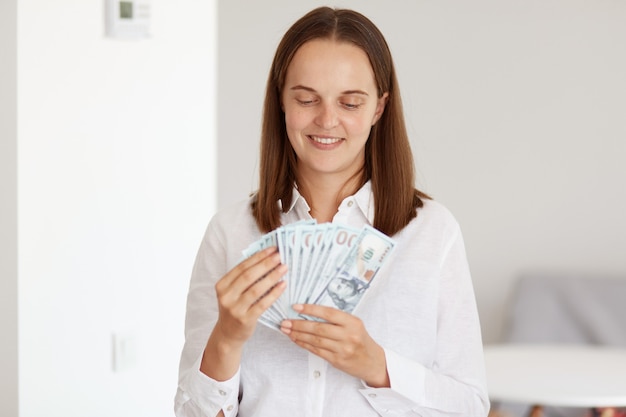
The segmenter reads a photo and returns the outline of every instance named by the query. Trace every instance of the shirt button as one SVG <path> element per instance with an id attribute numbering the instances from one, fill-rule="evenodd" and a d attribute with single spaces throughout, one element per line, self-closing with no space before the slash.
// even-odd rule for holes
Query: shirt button
<path id="1" fill-rule="evenodd" d="M 227 407 L 227 411 L 232 411 L 232 410 L 234 407 L 235 406 L 231 405 Z"/>
<path id="2" fill-rule="evenodd" d="M 354 202 L 351 200 L 347 203 L 348 208 L 349 207 L 353 207 L 352 206 Z"/>
<path id="3" fill-rule="evenodd" d="M 219 394 L 222 396 L 226 396 L 227 393 L 223 390 L 219 390 Z"/>
<path id="4" fill-rule="evenodd" d="M 375 393 L 371 393 L 367 395 L 371 398 L 376 398 L 377 395 Z"/>
<path id="5" fill-rule="evenodd" d="M 317 379 L 321 376 L 321 372 L 316 370 L 316 371 L 313 372 L 313 375 L 315 379 Z"/>

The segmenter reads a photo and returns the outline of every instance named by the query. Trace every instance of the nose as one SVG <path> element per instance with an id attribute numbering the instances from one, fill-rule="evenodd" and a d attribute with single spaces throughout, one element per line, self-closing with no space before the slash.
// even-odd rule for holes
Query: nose
<path id="1" fill-rule="evenodd" d="M 320 127 L 327 130 L 331 129 L 337 125 L 338 121 L 336 110 L 332 104 L 327 103 L 323 103 L 317 108 L 319 109 L 318 113 L 315 118 L 315 123 Z"/>

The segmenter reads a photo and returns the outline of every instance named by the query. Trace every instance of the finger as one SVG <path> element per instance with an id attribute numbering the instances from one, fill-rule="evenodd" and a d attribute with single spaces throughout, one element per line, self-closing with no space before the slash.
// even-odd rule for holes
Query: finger
<path id="1" fill-rule="evenodd" d="M 319 322 L 311 320 L 284 320 L 281 324 L 281 331 L 289 336 L 294 341 L 302 341 L 310 344 L 328 346 L 323 340 L 335 342 L 342 340 L 344 337 L 345 330 L 340 326 L 326 322 Z"/>
<path id="2" fill-rule="evenodd" d="M 238 295 L 238 296 L 242 294 L 249 288 L 256 283 L 260 281 L 280 265 L 280 254 L 276 252 L 271 253 L 259 259 L 257 258 L 255 263 L 248 264 L 244 265 L 248 268 L 236 268 L 232 270 L 234 277 L 223 283 L 226 290 L 231 291 Z"/>
<path id="3" fill-rule="evenodd" d="M 279 265 L 262 277 L 263 278 L 258 279 L 249 286 L 241 293 L 240 297 L 244 303 L 249 308 L 256 303 L 257 303 L 262 299 L 271 295 L 273 289 L 280 283 L 282 278 L 287 271 L 287 266 L 280 263 Z"/>
<path id="4" fill-rule="evenodd" d="M 299 313 L 307 316 L 311 316 L 319 318 L 327 322 L 340 325 L 344 325 L 349 322 L 350 318 L 355 317 L 350 314 L 332 307 L 324 306 L 313 304 L 295 304 L 291 307 Z"/>
<path id="5" fill-rule="evenodd" d="M 292 328 L 289 338 L 297 345 L 309 351 L 314 354 L 327 359 L 337 355 L 341 348 L 341 342 L 334 339 L 324 337 L 322 335 L 305 332 L 301 332 Z"/>
<path id="6" fill-rule="evenodd" d="M 227 273 L 222 279 L 223 285 L 227 287 L 231 285 L 244 271 L 248 270 L 259 263 L 276 253 L 277 253 L 278 249 L 275 245 L 262 250 L 249 257 L 245 259 Z"/>
<path id="7" fill-rule="evenodd" d="M 321 358 L 326 360 L 330 363 L 333 363 L 333 360 L 336 355 L 335 351 L 322 347 L 318 345 L 314 345 L 301 340 L 294 340 L 295 344 Z"/>
<path id="8" fill-rule="evenodd" d="M 257 319 L 277 300 L 284 291 L 287 285 L 286 281 L 280 281 L 275 285 L 260 298 L 255 301 L 250 308 L 250 312 L 255 315 Z"/>

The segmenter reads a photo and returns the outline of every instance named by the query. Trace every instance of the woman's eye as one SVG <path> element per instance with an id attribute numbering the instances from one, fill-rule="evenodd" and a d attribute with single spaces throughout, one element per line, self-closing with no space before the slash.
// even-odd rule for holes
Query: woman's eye
<path id="1" fill-rule="evenodd" d="M 312 99 L 296 99 L 297 102 L 301 105 L 310 105 L 314 103 L 314 100 Z"/>
<path id="2" fill-rule="evenodd" d="M 351 110 L 355 110 L 361 107 L 361 104 L 355 103 L 343 103 L 343 106 L 347 109 Z"/>

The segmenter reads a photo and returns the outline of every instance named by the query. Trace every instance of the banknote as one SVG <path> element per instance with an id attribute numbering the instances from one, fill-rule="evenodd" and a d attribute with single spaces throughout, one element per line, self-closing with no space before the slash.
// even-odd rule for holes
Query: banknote
<path id="1" fill-rule="evenodd" d="M 288 318 L 320 319 L 300 315 L 290 307 L 294 304 L 310 303 L 332 307 L 351 313 L 358 304 L 374 278 L 389 257 L 395 246 L 394 240 L 369 225 L 359 229 L 346 225 L 331 223 L 317 224 L 313 219 L 282 226 L 267 234 L 251 244 L 243 251 L 243 256 L 248 257 L 270 246 L 277 246 L 283 264 L 287 265 L 287 272 L 283 278 L 287 283 L 287 288 L 279 298 L 260 317 L 259 322 L 273 329 L 279 329 L 281 321 Z"/>
<path id="2" fill-rule="evenodd" d="M 323 281 L 324 286 L 322 291 L 314 294 L 314 304 L 329 306 L 337 308 L 347 312 L 352 312 L 362 297 L 377 273 L 395 246 L 394 241 L 376 229 L 366 226 L 361 232 L 354 243 L 342 259 L 334 267 L 336 271 Z"/>

